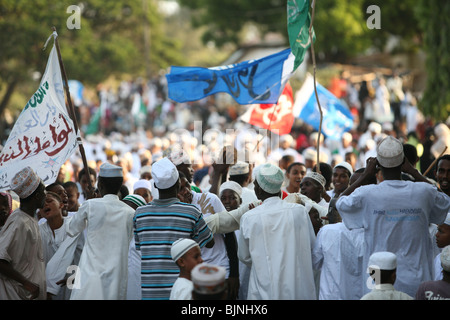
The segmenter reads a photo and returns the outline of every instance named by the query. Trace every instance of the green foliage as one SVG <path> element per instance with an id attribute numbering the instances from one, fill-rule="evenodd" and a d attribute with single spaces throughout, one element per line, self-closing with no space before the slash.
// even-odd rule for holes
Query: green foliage
<path id="1" fill-rule="evenodd" d="M 176 42 L 163 36 L 160 26 L 162 20 L 151 0 L 147 0 L 147 9 L 144 13 L 143 0 L 90 0 L 79 2 L 68 0 L 0 0 L 0 87 L 0 92 L 4 92 L 7 85 L 16 82 L 23 84 L 30 81 L 32 72 L 44 72 L 51 45 L 43 52 L 43 45 L 52 32 L 52 26 L 56 27 L 63 60 L 69 79 L 76 79 L 87 85 L 95 85 L 110 76 L 125 74 L 140 76 L 146 76 L 146 61 L 149 61 L 152 73 L 157 74 L 159 70 L 173 64 L 179 64 L 185 61 L 181 53 L 176 50 Z M 73 13 L 67 12 L 67 8 L 74 4 L 82 6 L 80 29 L 68 30 L 67 21 Z M 148 25 L 149 35 L 150 57 L 145 57 L 144 22 Z M 167 51 L 171 54 L 161 54 Z M 3 96 L 0 96 L 1 103 Z"/>
<path id="2" fill-rule="evenodd" d="M 450 31 L 450 1 L 431 0 L 427 1 L 421 0 L 416 7 L 420 25 L 424 32 L 424 49 L 427 55 L 426 61 L 427 71 L 427 78 L 426 87 L 422 98 L 419 102 L 419 106 L 424 114 L 438 120 L 446 120 L 450 113 L 450 43 L 449 39 Z"/>

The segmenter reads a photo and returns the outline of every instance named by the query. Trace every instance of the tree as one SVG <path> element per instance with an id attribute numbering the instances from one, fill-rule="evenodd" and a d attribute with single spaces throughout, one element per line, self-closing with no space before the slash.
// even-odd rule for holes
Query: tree
<path id="1" fill-rule="evenodd" d="M 450 113 L 450 43 L 449 39 L 450 29 L 450 2 L 437 0 L 420 0 L 416 7 L 418 19 L 421 27 L 424 33 L 424 50 L 427 56 L 426 58 L 427 76 L 426 87 L 422 98 L 419 102 L 419 106 L 424 114 L 438 120 L 446 120 Z"/>
<path id="2" fill-rule="evenodd" d="M 0 92 L 4 92 L 0 99 L 0 116 L 7 106 L 14 91 L 18 85 L 31 82 L 31 74 L 36 71 L 43 72 L 48 58 L 49 50 L 42 50 L 45 41 L 51 33 L 51 27 L 55 26 L 59 35 L 62 56 L 69 78 L 79 80 L 86 84 L 96 84 L 111 75 L 123 73 L 146 76 L 145 61 L 150 60 L 150 70 L 155 73 L 172 64 L 182 63 L 183 57 L 176 49 L 178 44 L 171 39 L 165 38 L 160 29 L 161 19 L 152 1 L 148 1 L 146 11 L 144 12 L 143 0 L 117 0 L 113 1 L 91 0 L 81 2 L 80 29 L 68 30 L 67 21 L 73 13 L 66 10 L 74 2 L 69 0 L 60 1 L 40 0 L 0 0 Z M 144 39 L 144 27 L 146 21 L 150 29 L 152 46 L 150 56 L 145 56 Z"/>

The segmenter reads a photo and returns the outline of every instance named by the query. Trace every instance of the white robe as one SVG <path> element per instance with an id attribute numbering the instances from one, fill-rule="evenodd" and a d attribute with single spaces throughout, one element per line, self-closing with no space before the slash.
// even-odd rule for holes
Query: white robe
<path id="1" fill-rule="evenodd" d="M 87 200 L 79 209 L 77 213 L 68 221 L 67 232 L 72 236 L 77 235 L 87 228 L 87 236 L 81 257 L 78 271 L 79 281 L 72 291 L 71 300 L 115 300 L 126 299 L 127 292 L 128 262 L 129 245 L 133 235 L 133 224 L 134 210 L 119 199 L 117 195 L 108 194 L 101 198 Z"/>
<path id="2" fill-rule="evenodd" d="M 342 223 L 328 224 L 319 230 L 314 247 L 312 260 L 313 266 L 316 270 L 320 270 L 320 279 L 319 300 L 359 300 L 362 296 L 361 283 L 364 281 L 362 272 L 363 244 L 363 228 L 350 230 Z"/>
<path id="3" fill-rule="evenodd" d="M 316 299 L 316 292 L 311 257 L 311 253 L 315 240 L 315 236 L 311 221 L 304 207 L 298 204 L 289 203 L 278 197 L 267 198 L 260 206 L 249 211 L 242 216 L 241 221 L 240 235 L 238 245 L 238 256 L 241 261 L 251 267 L 247 300 L 286 300 L 297 299 L 312 300 Z"/>
<path id="4" fill-rule="evenodd" d="M 201 254 L 204 261 L 208 263 L 218 265 L 223 267 L 226 269 L 227 273 L 226 277 L 228 278 L 229 272 L 229 261 L 224 239 L 224 235 L 219 233 L 214 233 L 214 246 L 210 248 L 205 247 L 201 248 Z M 222 212 L 226 210 L 218 196 L 212 193 L 206 192 L 200 193 L 192 192 L 193 195 L 192 204 L 196 206 L 202 213 L 205 220 L 208 216 Z"/>
<path id="5" fill-rule="evenodd" d="M 170 296 L 170 300 L 192 300 L 192 292 L 194 288 L 193 283 L 192 281 L 185 278 L 179 277 L 175 282 L 172 288 Z"/>
<path id="6" fill-rule="evenodd" d="M 414 296 L 421 282 L 432 280 L 433 276 L 433 252 L 429 229 L 429 223 L 441 224 L 444 220 L 450 207 L 450 198 L 445 194 L 429 183 L 394 180 L 385 180 L 378 184 L 359 187 L 348 196 L 341 196 L 336 203 L 337 209 L 347 227 L 351 229 L 356 228 L 364 228 L 364 249 L 363 272 L 366 272 L 370 255 L 375 252 L 382 251 L 388 251 L 397 255 L 397 278 L 394 286 L 398 290 Z M 365 280 L 363 281 L 363 293 L 370 292 Z"/>
<path id="7" fill-rule="evenodd" d="M 70 300 L 71 291 L 68 285 L 61 286 L 56 284 L 59 281 L 65 278 L 70 270 L 68 267 L 78 265 L 81 254 L 84 244 L 84 236 L 82 233 L 74 237 L 70 237 L 66 231 L 67 218 L 64 218 L 62 226 L 54 231 L 55 237 L 47 222 L 40 225 L 40 230 L 44 255 L 44 260 L 46 264 L 46 270 L 47 292 L 48 292 L 54 295 L 53 300 Z"/>

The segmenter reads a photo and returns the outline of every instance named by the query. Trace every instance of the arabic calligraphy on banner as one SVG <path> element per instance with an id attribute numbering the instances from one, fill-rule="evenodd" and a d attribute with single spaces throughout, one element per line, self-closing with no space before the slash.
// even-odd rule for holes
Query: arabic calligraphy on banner
<path id="1" fill-rule="evenodd" d="M 16 122 L 0 155 L 0 190 L 9 190 L 10 181 L 16 173 L 26 166 L 32 167 L 45 184 L 53 183 L 56 179 L 61 166 L 71 155 L 77 146 L 77 136 L 72 121 L 66 112 L 63 85 L 59 64 L 55 47 L 52 48 L 45 73 L 38 89 L 28 102 Z"/>

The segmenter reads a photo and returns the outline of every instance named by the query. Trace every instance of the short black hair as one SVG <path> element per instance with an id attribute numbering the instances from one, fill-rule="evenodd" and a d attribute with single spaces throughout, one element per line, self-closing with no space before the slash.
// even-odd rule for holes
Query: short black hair
<path id="1" fill-rule="evenodd" d="M 97 174 L 96 170 L 90 167 L 86 167 L 88 168 L 89 175 L 94 175 L 97 180 Z M 80 181 L 83 175 L 85 175 L 86 171 L 86 168 L 84 168 L 80 170 L 78 174 L 78 180 Z"/>
<path id="2" fill-rule="evenodd" d="M 319 165 L 321 175 L 325 178 L 326 182 L 325 187 L 329 187 L 331 183 L 333 169 L 332 169 L 331 165 L 328 164 L 323 162 L 320 162 Z M 313 172 L 317 172 L 317 166 L 315 165 L 312 170 Z"/>
<path id="3" fill-rule="evenodd" d="M 290 173 L 291 170 L 293 166 L 298 165 L 307 167 L 306 166 L 304 163 L 300 162 L 295 162 L 291 163 L 287 168 L 286 171 L 288 173 Z"/>
<path id="4" fill-rule="evenodd" d="M 121 189 L 123 182 L 123 177 L 105 177 L 99 176 L 98 180 L 99 184 L 102 184 L 105 194 L 118 194 Z"/>

